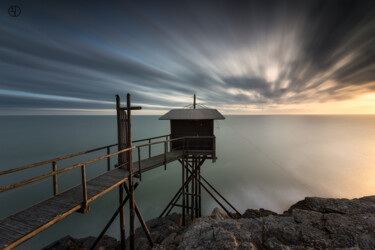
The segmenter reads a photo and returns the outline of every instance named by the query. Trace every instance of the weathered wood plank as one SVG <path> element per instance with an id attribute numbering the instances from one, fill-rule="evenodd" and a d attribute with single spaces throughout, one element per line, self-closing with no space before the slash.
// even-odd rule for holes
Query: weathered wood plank
<path id="1" fill-rule="evenodd" d="M 7 218 L 7 220 L 2 222 L 1 227 L 10 231 L 11 232 L 16 232 L 21 235 L 20 236 L 13 238 L 15 239 L 19 238 L 19 237 L 24 235 L 29 232 L 33 231 L 35 229 L 33 225 L 29 225 L 24 223 L 19 223 L 19 221 L 15 220 L 12 218 Z"/>
<path id="2" fill-rule="evenodd" d="M 8 228 L 4 228 L 3 226 L 0 226 L 0 237 L 2 240 L 0 240 L 1 243 L 4 240 L 7 240 L 8 242 L 16 239 L 22 236 L 22 234 L 17 231 L 12 230 Z"/>
<path id="3" fill-rule="evenodd" d="M 87 190 L 88 196 L 89 198 L 94 196 L 102 192 L 104 190 L 101 187 L 93 185 L 87 185 Z"/>

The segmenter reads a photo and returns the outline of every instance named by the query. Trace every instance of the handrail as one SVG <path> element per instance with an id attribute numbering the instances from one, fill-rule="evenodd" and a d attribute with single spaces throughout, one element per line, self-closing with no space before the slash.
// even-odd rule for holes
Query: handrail
<path id="1" fill-rule="evenodd" d="M 173 141 L 185 139 L 185 137 L 178 137 L 180 138 L 176 138 L 167 140 L 161 141 L 150 143 L 139 145 L 136 147 L 143 147 L 151 145 L 163 143 L 167 142 L 171 142 Z"/>
<path id="2" fill-rule="evenodd" d="M 68 159 L 73 157 L 82 155 L 105 149 L 107 148 L 107 153 L 109 148 L 119 145 L 117 143 L 116 144 L 112 144 L 84 151 L 60 157 L 55 158 L 48 160 L 32 164 L 27 165 L 12 169 L 3 171 L 0 172 L 0 176 L 3 175 L 23 170 L 43 165 L 50 163 L 56 162 L 61 160 Z M 143 141 L 148 141 L 156 139 L 166 137 L 171 135 L 169 133 L 168 135 L 164 135 L 156 137 L 147 138 L 133 141 L 133 143 L 135 143 Z"/>
<path id="3" fill-rule="evenodd" d="M 170 136 L 170 134 L 166 135 L 163 135 L 161 136 L 148 138 L 137 140 L 132 141 L 132 143 L 137 143 L 143 141 L 152 140 L 161 138 Z"/>
<path id="4" fill-rule="evenodd" d="M 64 156 L 36 163 L 8 170 L 7 170 L 0 172 L 0 176 L 3 175 L 31 168 L 38 166 L 43 165 L 50 163 L 55 162 L 66 159 L 81 155 L 101 150 L 106 148 L 111 147 L 118 145 L 119 144 L 112 144 L 105 146 L 77 153 Z"/>
<path id="5" fill-rule="evenodd" d="M 197 138 L 202 139 L 215 138 L 215 136 L 186 136 L 183 138 L 192 139 L 199 139 Z"/>
<path id="6" fill-rule="evenodd" d="M 3 187 L 0 188 L 0 193 L 18 187 L 37 181 L 51 176 L 54 175 L 58 174 L 74 169 L 83 165 L 86 165 L 103 159 L 126 152 L 130 150 L 132 150 L 136 148 L 136 146 L 133 147 L 124 149 L 120 151 L 107 155 L 103 156 L 87 161 L 73 165 L 57 171 L 52 172 L 36 177 L 27 180 L 14 184 L 13 184 Z"/>
<path id="7" fill-rule="evenodd" d="M 29 165 L 15 169 L 6 171 L 0 172 L 0 175 L 17 171 L 49 163 L 53 163 L 53 171 L 33 178 L 29 179 L 13 184 L 2 187 L 0 187 L 0 193 L 37 181 L 53 176 L 56 182 L 54 186 L 55 190 L 55 196 L 57 193 L 57 175 L 70 170 L 80 167 L 85 166 L 94 162 L 99 161 L 104 159 L 108 159 L 113 156 L 135 149 L 139 149 L 143 147 L 164 143 L 164 163 L 166 166 L 167 143 L 180 140 L 192 139 L 205 138 L 215 138 L 215 136 L 187 136 L 161 141 L 155 142 L 139 145 L 128 148 L 109 154 L 92 159 L 84 162 L 78 163 L 60 170 L 57 170 L 56 162 L 59 160 L 70 158 L 74 156 L 81 155 L 86 153 L 95 151 L 107 148 L 118 144 L 113 144 L 83 152 L 78 153 L 62 157 L 57 158 L 50 160 Z M 165 137 L 163 136 L 151 138 L 154 139 Z M 139 169 L 141 174 L 142 169 Z M 148 138 L 144 140 L 149 140 Z M 140 156 L 137 157 L 140 159 Z M 185 146 L 182 147 L 185 148 Z"/>

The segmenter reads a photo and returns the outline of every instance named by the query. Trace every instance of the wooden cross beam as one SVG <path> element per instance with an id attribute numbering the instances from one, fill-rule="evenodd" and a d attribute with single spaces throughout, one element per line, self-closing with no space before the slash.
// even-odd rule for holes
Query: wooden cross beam
<path id="1" fill-rule="evenodd" d="M 140 106 L 132 106 L 131 105 L 130 110 L 140 110 L 143 108 Z M 121 110 L 126 111 L 128 110 L 128 107 L 122 107 Z"/>
<path id="2" fill-rule="evenodd" d="M 116 95 L 117 105 L 117 109 L 120 109 L 121 111 L 136 110 L 140 110 L 143 108 L 140 106 L 130 106 L 130 108 L 126 107 L 120 107 L 120 99 L 119 95 Z"/>

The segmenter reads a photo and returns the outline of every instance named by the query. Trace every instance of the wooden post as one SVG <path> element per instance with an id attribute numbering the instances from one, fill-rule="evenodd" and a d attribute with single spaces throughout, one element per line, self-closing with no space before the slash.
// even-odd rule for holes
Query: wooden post
<path id="1" fill-rule="evenodd" d="M 85 165 L 82 165 L 81 168 L 82 183 L 83 191 L 83 203 L 82 207 L 81 212 L 85 213 L 89 211 L 89 209 L 87 199 L 87 193 L 86 176 Z"/>
<path id="2" fill-rule="evenodd" d="M 185 203 L 186 205 L 185 198 L 186 198 L 185 195 L 185 189 L 186 189 L 184 185 L 185 183 L 185 158 L 183 158 L 182 161 L 182 186 L 183 184 L 182 189 L 182 200 L 183 198 L 182 204 L 183 202 L 182 211 L 182 224 L 184 227 L 185 223 Z"/>
<path id="3" fill-rule="evenodd" d="M 142 181 L 142 173 L 141 160 L 141 156 L 140 147 L 138 147 L 138 163 L 139 173 L 140 181 Z"/>
<path id="4" fill-rule="evenodd" d="M 167 142 L 164 142 L 164 167 L 166 171 L 167 168 Z"/>
<path id="5" fill-rule="evenodd" d="M 212 151 L 213 149 L 212 159 L 213 157 L 212 162 L 216 162 L 216 138 L 214 135 L 213 140 L 213 148 Z"/>
<path id="6" fill-rule="evenodd" d="M 121 184 L 119 187 L 119 194 L 120 212 L 120 224 L 121 242 L 121 250 L 125 250 L 126 248 L 126 244 L 125 225 L 125 208 L 123 205 L 121 208 L 121 204 L 124 204 L 124 184 Z"/>
<path id="7" fill-rule="evenodd" d="M 195 209 L 194 213 L 195 211 L 195 217 L 199 217 L 198 214 L 198 208 L 199 210 L 198 203 L 198 186 L 197 181 L 195 181 L 194 194 Z M 194 176 L 198 177 L 197 176 L 197 161 L 199 160 L 195 159 L 194 164 Z"/>
<path id="8" fill-rule="evenodd" d="M 125 112 L 121 110 L 121 105 L 120 98 L 117 94 L 116 97 L 116 102 L 117 118 L 118 140 L 118 151 L 119 151 L 125 148 L 124 142 L 125 143 L 126 141 L 126 127 L 124 123 L 124 120 L 126 120 L 126 114 Z M 125 225 L 125 209 L 123 206 L 120 210 L 120 222 L 121 244 L 121 250 L 125 250 L 126 246 Z M 124 200 L 124 186 L 122 183 L 119 187 L 119 200 L 120 204 L 122 204 Z M 122 153 L 118 155 L 118 166 L 122 166 L 125 162 L 125 153 Z"/>
<path id="9" fill-rule="evenodd" d="M 193 177 L 191 185 L 190 199 L 191 201 L 191 219 L 193 222 L 194 215 L 194 211 L 195 209 L 194 204 L 195 206 L 194 201 L 194 185 L 195 185 L 194 166 L 195 157 L 193 156 L 191 167 L 192 173 L 191 171 L 191 175 L 193 175 Z"/>
<path id="10" fill-rule="evenodd" d="M 201 179 L 201 169 L 200 167 L 202 166 L 198 166 L 198 193 L 199 197 L 198 195 L 199 202 L 198 200 L 199 206 L 198 218 L 199 217 L 203 216 L 201 214 L 202 204 L 201 200 L 202 202 L 201 191 L 201 183 L 200 185 Z"/>
<path id="11" fill-rule="evenodd" d="M 189 214 L 189 198 L 187 193 L 189 192 L 189 185 L 190 184 L 186 185 L 185 190 L 186 201 L 186 205 L 185 210 L 186 208 L 186 213 Z M 186 158 L 185 173 L 186 179 L 189 178 L 188 163 L 188 158 Z"/>
<path id="12" fill-rule="evenodd" d="M 151 158 L 151 145 L 149 145 L 149 154 L 149 158 Z M 151 143 L 151 139 L 149 139 L 149 144 Z"/>
<path id="13" fill-rule="evenodd" d="M 130 218 L 130 248 L 131 250 L 135 249 L 135 208 L 134 195 L 133 174 L 132 149 L 128 152 L 128 161 L 129 179 L 128 177 L 129 183 L 130 194 L 129 196 Z M 131 102 L 130 95 L 128 92 L 127 97 L 127 117 L 128 115 L 127 124 L 127 144 L 128 142 L 127 146 L 129 149 L 132 145 L 132 141 L 131 122 Z"/>
<path id="14" fill-rule="evenodd" d="M 110 157 L 108 157 L 107 160 L 107 170 L 110 171 Z M 108 145 L 107 150 L 107 155 L 111 154 L 110 153 L 110 148 Z"/>
<path id="15" fill-rule="evenodd" d="M 57 174 L 56 175 L 57 167 L 57 162 L 55 161 L 52 162 L 53 168 L 53 172 L 55 172 L 55 174 L 53 176 L 54 193 L 54 195 L 55 197 L 58 193 L 58 189 Z"/>

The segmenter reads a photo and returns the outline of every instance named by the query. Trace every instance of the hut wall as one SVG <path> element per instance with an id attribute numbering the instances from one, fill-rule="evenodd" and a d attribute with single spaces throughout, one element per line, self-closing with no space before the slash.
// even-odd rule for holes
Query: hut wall
<path id="1" fill-rule="evenodd" d="M 214 121 L 212 120 L 171 120 L 171 138 L 177 138 L 187 136 L 214 136 L 214 125 L 213 127 Z M 213 150 L 212 145 L 212 139 L 208 138 L 202 139 L 189 139 L 188 146 L 189 144 L 189 150 Z M 183 145 L 182 146 L 182 141 L 172 142 L 172 149 L 181 149 Z"/>

